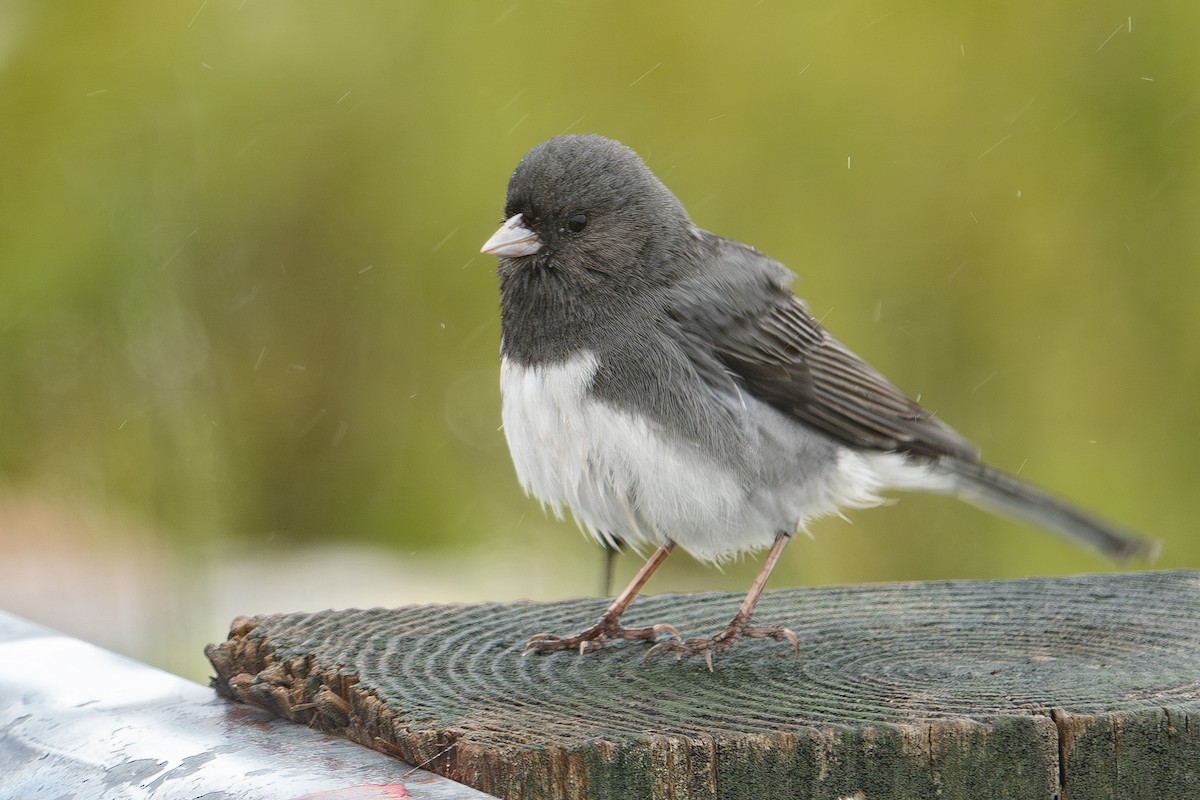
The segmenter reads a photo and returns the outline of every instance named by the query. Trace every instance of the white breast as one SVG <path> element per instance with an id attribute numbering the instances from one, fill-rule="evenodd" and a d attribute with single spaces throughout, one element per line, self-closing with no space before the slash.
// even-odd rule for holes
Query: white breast
<path id="1" fill-rule="evenodd" d="M 730 550 L 729 535 L 740 528 L 746 494 L 730 474 L 684 443 L 672 442 L 648 420 L 615 409 L 591 396 L 590 385 L 599 363 L 593 354 L 586 352 L 555 366 L 521 367 L 504 358 L 501 369 L 504 429 L 518 476 L 525 491 L 561 516 L 566 505 L 586 532 L 601 541 L 617 537 L 632 543 L 662 543 L 668 537 L 695 553 L 699 550 Z"/>
<path id="2" fill-rule="evenodd" d="M 503 427 L 518 477 L 525 491 L 561 517 L 566 506 L 586 532 L 599 541 L 660 544 L 669 538 L 698 558 L 712 560 L 769 545 L 778 531 L 791 532 L 810 519 L 845 508 L 879 503 L 878 493 L 894 482 L 882 473 L 901 467 L 902 457 L 868 458 L 828 443 L 762 406 L 755 406 L 746 418 L 751 467 L 738 475 L 690 444 L 668 434 L 651 421 L 616 409 L 592 396 L 590 388 L 599 363 L 595 355 L 586 351 L 558 365 L 524 367 L 502 358 L 501 381 Z"/>

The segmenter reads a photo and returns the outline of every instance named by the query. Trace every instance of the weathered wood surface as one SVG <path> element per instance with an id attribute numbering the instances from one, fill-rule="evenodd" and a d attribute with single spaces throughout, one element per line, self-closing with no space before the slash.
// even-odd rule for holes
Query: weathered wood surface
<path id="1" fill-rule="evenodd" d="M 519 655 L 526 637 L 539 631 L 570 632 L 593 622 L 605 600 L 411 607 L 238 618 L 226 643 L 209 648 L 219 693 L 381 750 L 504 798 L 999 798 L 1081 800 L 1200 797 L 1200 572 L 1159 572 L 1000 582 L 944 582 L 781 590 L 763 596 L 756 619 L 790 626 L 803 644 L 799 655 L 772 641 L 747 641 L 719 659 L 710 673 L 702 661 L 642 660 L 646 645 L 621 642 L 595 654 Z M 636 601 L 627 619 L 631 626 L 670 621 L 687 636 L 715 631 L 733 616 L 740 594 L 646 596 Z"/>

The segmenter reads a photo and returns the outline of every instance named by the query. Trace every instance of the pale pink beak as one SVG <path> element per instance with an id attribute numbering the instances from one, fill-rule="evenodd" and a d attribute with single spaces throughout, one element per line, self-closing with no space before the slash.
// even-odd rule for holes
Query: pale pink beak
<path id="1" fill-rule="evenodd" d="M 483 245 L 480 252 L 503 258 L 515 258 L 535 254 L 541 250 L 543 243 L 534 231 L 523 224 L 523 215 L 519 213 L 507 219 L 493 235 Z"/>

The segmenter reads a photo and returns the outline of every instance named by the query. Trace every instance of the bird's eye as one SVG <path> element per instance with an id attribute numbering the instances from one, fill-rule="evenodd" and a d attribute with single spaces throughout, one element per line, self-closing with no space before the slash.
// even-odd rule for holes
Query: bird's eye
<path id="1" fill-rule="evenodd" d="M 584 230 L 588 222 L 588 217 L 584 214 L 580 213 L 570 216 L 566 223 L 568 230 L 573 233 L 578 233 Z"/>

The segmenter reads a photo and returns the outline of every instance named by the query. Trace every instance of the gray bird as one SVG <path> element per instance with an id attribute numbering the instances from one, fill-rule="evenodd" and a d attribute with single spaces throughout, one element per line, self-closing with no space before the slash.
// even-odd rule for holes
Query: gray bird
<path id="1" fill-rule="evenodd" d="M 573 636 L 534 635 L 527 651 L 597 650 L 613 639 L 660 640 L 651 651 L 712 657 L 746 637 L 767 637 L 799 646 L 787 628 L 751 625 L 752 612 L 771 571 L 791 537 L 815 517 L 878 504 L 892 489 L 944 493 L 1036 524 L 1118 560 L 1153 556 L 1157 546 L 982 463 L 975 448 L 830 335 L 789 290 L 792 273 L 755 249 L 695 227 L 683 206 L 629 147 L 596 135 L 555 137 L 528 152 L 508 183 L 503 224 L 481 249 L 500 258 L 502 420 L 516 471 L 524 490 L 560 516 L 568 507 L 583 530 L 602 543 L 658 546 L 643 568 L 594 625 Z M 761 569 L 730 625 L 710 638 L 682 640 L 669 623 L 634 629 L 621 627 L 619 618 L 676 544 L 703 562 L 770 548 Z"/>

